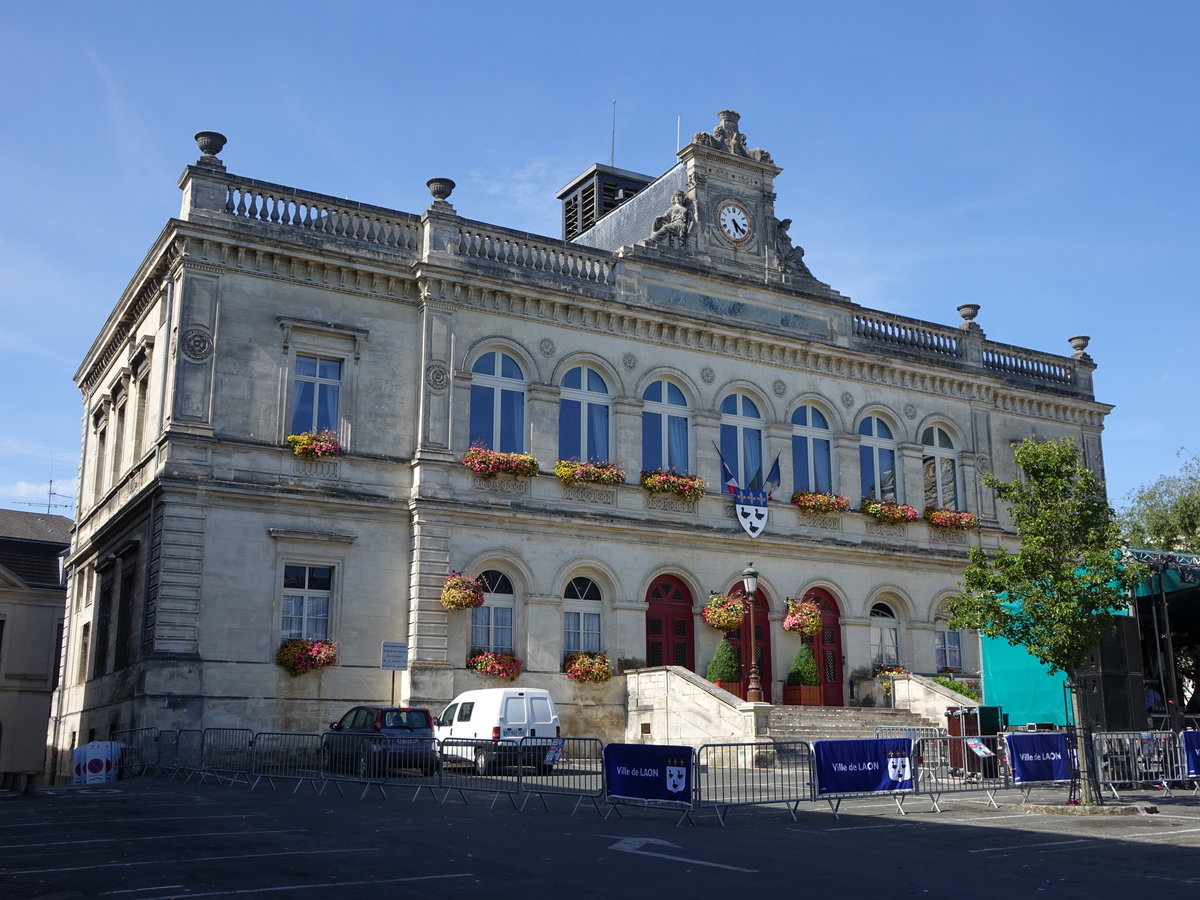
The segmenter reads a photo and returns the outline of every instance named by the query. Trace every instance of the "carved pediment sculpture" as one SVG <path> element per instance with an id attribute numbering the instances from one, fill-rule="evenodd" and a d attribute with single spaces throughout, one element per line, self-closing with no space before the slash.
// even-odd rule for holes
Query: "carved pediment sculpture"
<path id="1" fill-rule="evenodd" d="M 684 248 L 695 224 L 695 217 L 692 200 L 682 191 L 675 191 L 671 204 L 665 212 L 654 219 L 650 240 L 673 247 Z"/>
<path id="2" fill-rule="evenodd" d="M 724 150 L 735 155 L 768 163 L 774 163 L 771 155 L 761 148 L 747 149 L 747 138 L 739 129 L 740 114 L 731 110 L 723 110 L 718 113 L 719 123 L 711 133 L 699 132 L 694 135 L 692 142 L 700 146 Z"/>
<path id="3" fill-rule="evenodd" d="M 794 246 L 791 238 L 787 232 L 793 220 L 785 219 L 776 221 L 776 249 L 778 266 L 785 272 L 799 275 L 803 277 L 816 280 L 804 261 L 804 249 L 798 246 Z"/>

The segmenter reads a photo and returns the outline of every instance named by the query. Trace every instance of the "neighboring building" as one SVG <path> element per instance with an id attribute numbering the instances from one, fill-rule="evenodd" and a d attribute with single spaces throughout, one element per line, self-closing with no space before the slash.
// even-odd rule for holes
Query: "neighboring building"
<path id="1" fill-rule="evenodd" d="M 0 771 L 43 771 L 45 763 L 52 691 L 57 687 L 66 589 L 62 561 L 70 545 L 72 521 L 62 516 L 0 509 Z"/>
<path id="2" fill-rule="evenodd" d="M 623 680 L 581 686 L 560 673 L 567 650 L 603 649 L 622 669 L 672 664 L 703 672 L 720 637 L 698 614 L 710 590 L 731 591 L 750 560 L 761 573 L 756 632 L 766 697 L 774 702 L 800 638 L 781 629 L 786 597 L 816 597 L 824 611 L 816 648 L 826 705 L 864 703 L 876 664 L 979 673 L 978 642 L 947 630 L 945 611 L 973 542 L 992 548 L 1013 535 L 980 475 L 1012 476 L 1011 442 L 1030 435 L 1073 438 L 1098 472 L 1105 405 L 1094 401 L 1086 337 L 1073 338 L 1070 358 L 987 341 L 968 303 L 956 328 L 865 309 L 815 278 L 774 210 L 776 167 L 769 153 L 748 147 L 736 114 L 725 111 L 715 131 L 697 134 L 660 178 L 593 165 L 560 193 L 569 242 L 463 219 L 448 201 L 453 182 L 431 179 L 432 204 L 415 215 L 231 175 L 219 159 L 224 137 L 198 134 L 205 155 L 181 175 L 183 202 L 140 265 L 77 373 L 85 419 L 76 541 L 72 547 L 60 748 L 128 727 L 318 730 L 350 704 L 377 699 L 439 706 L 460 690 L 490 682 L 464 665 L 472 648 L 514 652 L 525 660 L 521 682 L 554 691 L 567 733 L 620 737 L 626 724 Z M 887 525 L 856 512 L 863 495 L 978 514 L 979 530 L 941 531 L 923 522 Z M 779 457 L 781 486 L 758 538 L 739 527 L 717 446 L 740 487 L 760 487 Z M 472 443 L 534 455 L 543 475 L 482 479 L 459 462 Z M 294 678 L 273 662 L 284 637 L 336 640 L 338 664 Z M 613 461 L 626 471 L 623 484 L 563 485 L 551 474 L 559 457 Z M 638 473 L 661 466 L 703 476 L 709 490 L 695 501 L 643 491 Z M 444 576 L 453 570 L 484 577 L 489 591 L 480 610 L 447 612 L 438 601 Z M 326 427 L 337 431 L 344 455 L 307 460 L 292 455 L 287 435 Z M 805 515 L 786 502 L 796 490 L 831 491 L 851 498 L 851 512 Z M 411 668 L 395 675 L 380 668 L 381 641 L 407 642 Z"/>

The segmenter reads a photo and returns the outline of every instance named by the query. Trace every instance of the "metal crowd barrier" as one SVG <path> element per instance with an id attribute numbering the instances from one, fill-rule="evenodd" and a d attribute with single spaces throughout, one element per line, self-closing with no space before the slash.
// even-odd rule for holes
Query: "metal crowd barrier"
<path id="1" fill-rule="evenodd" d="M 1073 728 L 1065 728 L 1056 733 L 1065 734 L 1067 745 L 1067 757 L 1069 765 L 1069 777 L 1035 781 L 1029 780 L 1019 781 L 1015 764 L 1011 760 L 1009 769 L 1013 786 L 1022 792 L 1022 803 L 1028 803 L 1032 790 L 1036 787 L 1054 786 L 1059 787 L 1065 784 L 1068 788 L 1068 799 L 1076 802 L 1080 799 L 1079 795 L 1080 781 L 1080 771 L 1077 734 Z M 1000 735 L 1004 747 L 1006 759 L 1010 754 L 1007 738 L 1012 737 L 1019 740 L 1028 732 L 1007 732 Z"/>
<path id="2" fill-rule="evenodd" d="M 520 776 L 527 761 L 532 761 L 516 741 L 500 745 L 490 740 L 451 738 L 440 741 L 441 769 L 438 787 L 444 791 L 441 801 L 443 805 L 453 793 L 467 803 L 466 791 L 492 793 L 492 808 L 504 796 L 516 810 L 516 796 L 520 791 Z"/>
<path id="3" fill-rule="evenodd" d="M 387 799 L 387 785 L 402 785 L 416 788 L 415 799 L 423 788 L 432 790 L 438 786 L 441 761 L 436 740 L 431 737 L 399 737 L 386 735 L 326 733 L 320 736 L 321 775 L 342 794 L 342 784 L 355 783 L 363 785 L 360 799 L 374 789 Z"/>
<path id="4" fill-rule="evenodd" d="M 1120 800 L 1118 786 L 1132 788 L 1150 786 L 1162 789 L 1165 797 L 1173 797 L 1170 782 L 1184 782 L 1185 778 L 1180 736 L 1170 731 L 1149 731 L 1145 732 L 1118 732 L 1096 733 L 1092 735 L 1093 758 L 1096 765 L 1097 780 L 1101 786 L 1111 791 L 1115 799 Z"/>
<path id="5" fill-rule="evenodd" d="M 723 828 L 725 814 L 733 806 L 784 804 L 793 820 L 797 822 L 796 811 L 800 803 L 815 800 L 812 749 L 806 741 L 702 745 L 697 753 L 696 784 L 698 794 L 697 807 L 702 810 L 711 808 Z"/>
<path id="6" fill-rule="evenodd" d="M 947 733 L 945 729 L 932 726 L 920 726 L 914 727 L 898 725 L 878 725 L 875 729 L 875 738 L 879 739 L 890 738 L 911 738 L 914 743 L 923 738 L 935 738 L 945 736 Z"/>
<path id="7" fill-rule="evenodd" d="M 324 780 L 321 734 L 281 733 L 256 733 L 251 741 L 251 757 L 249 775 L 253 780 L 250 786 L 253 791 L 263 779 L 275 790 L 277 780 L 295 782 L 293 793 L 306 783 L 311 785 L 319 794 Z"/>
<path id="8" fill-rule="evenodd" d="M 178 732 L 173 730 L 160 731 L 158 737 L 158 760 L 154 774 L 173 773 L 178 765 Z"/>
<path id="9" fill-rule="evenodd" d="M 998 808 L 995 792 L 1012 787 L 1005 744 L 1001 736 L 944 736 L 924 737 L 915 742 L 913 754 L 914 792 L 929 795 L 931 802 L 931 811 L 941 811 L 940 800 L 942 795 L 975 792 L 985 792 L 990 807 Z"/>
<path id="10" fill-rule="evenodd" d="M 210 776 L 220 779 L 225 777 L 230 784 L 240 781 L 249 781 L 253 732 L 249 729 L 229 728 L 208 728 L 204 730 L 201 745 L 201 782 Z"/>
<path id="11" fill-rule="evenodd" d="M 123 744 L 122 751 L 117 766 L 118 778 L 125 778 L 145 774 L 147 770 L 158 766 L 158 729 L 151 727 L 113 731 L 110 740 Z"/>
<path id="12" fill-rule="evenodd" d="M 548 741 L 544 738 L 522 738 L 519 745 L 520 764 L 517 770 L 518 788 L 524 795 L 521 807 L 522 811 L 531 797 L 537 797 L 548 810 L 544 795 L 558 795 L 576 798 L 572 816 L 586 800 L 596 811 L 600 811 L 598 799 L 604 795 L 604 779 L 602 759 L 603 744 L 600 740 L 591 738 L 559 738 Z"/>
<path id="13" fill-rule="evenodd" d="M 171 773 L 172 780 L 176 775 L 183 774 L 186 780 L 199 773 L 203 764 L 203 731 L 193 729 L 184 729 L 177 733 L 175 766 Z"/>

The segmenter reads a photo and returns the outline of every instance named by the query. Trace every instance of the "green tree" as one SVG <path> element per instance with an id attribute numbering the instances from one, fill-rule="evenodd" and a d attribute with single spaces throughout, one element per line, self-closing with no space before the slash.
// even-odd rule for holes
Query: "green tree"
<path id="1" fill-rule="evenodd" d="M 1126 495 L 1127 505 L 1121 509 L 1118 517 L 1124 542 L 1130 546 L 1180 552 L 1200 552 L 1200 457 L 1192 455 L 1175 474 L 1162 476 L 1152 483 L 1138 488 Z"/>
<path id="2" fill-rule="evenodd" d="M 990 556 L 982 548 L 972 547 L 960 594 L 951 601 L 951 629 L 969 629 L 1022 646 L 1054 672 L 1063 669 L 1073 683 L 1076 670 L 1089 661 L 1103 635 L 1113 628 L 1113 610 L 1127 606 L 1127 592 L 1143 577 L 1142 567 L 1119 562 L 1120 537 L 1115 515 L 1093 473 L 1080 462 L 1078 450 L 1072 440 L 1046 441 L 1026 439 L 1014 449 L 1021 477 L 1005 483 L 990 475 L 983 480 L 1007 506 L 1021 545 L 1016 554 L 999 547 Z M 1083 778 L 1088 801 L 1098 800 L 1089 778 Z M 1074 719 L 1082 726 L 1078 697 L 1073 691 Z"/>
<path id="3" fill-rule="evenodd" d="M 804 685 L 813 686 L 820 684 L 819 673 L 811 649 L 807 643 L 803 643 L 793 659 L 791 666 L 787 675 L 786 684 L 790 686 Z"/>
<path id="4" fill-rule="evenodd" d="M 712 682 L 733 683 L 740 682 L 740 666 L 734 649 L 725 636 L 722 638 L 706 671 L 706 679 Z"/>

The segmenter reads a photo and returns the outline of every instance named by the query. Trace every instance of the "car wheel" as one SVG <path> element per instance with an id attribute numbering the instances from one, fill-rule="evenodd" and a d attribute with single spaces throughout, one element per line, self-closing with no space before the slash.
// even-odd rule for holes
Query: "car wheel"
<path id="1" fill-rule="evenodd" d="M 484 775 L 491 774 L 495 769 L 495 762 L 489 760 L 484 750 L 481 748 L 476 750 L 475 755 L 475 771 L 477 775 Z"/>

